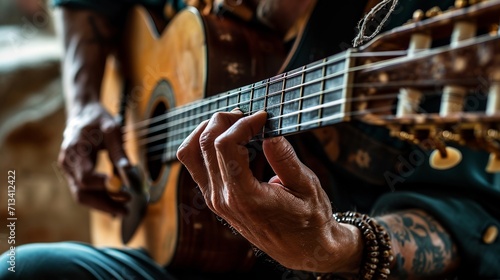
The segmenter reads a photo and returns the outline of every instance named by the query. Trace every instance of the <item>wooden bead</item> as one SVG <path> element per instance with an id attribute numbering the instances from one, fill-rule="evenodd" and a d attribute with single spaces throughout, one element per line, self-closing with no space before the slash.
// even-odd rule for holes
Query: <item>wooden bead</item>
<path id="1" fill-rule="evenodd" d="M 379 252 L 378 252 L 374 250 L 375 251 L 370 251 L 368 254 L 368 256 L 373 257 L 378 257 L 379 256 Z"/>
<path id="2" fill-rule="evenodd" d="M 387 275 L 390 274 L 390 269 L 386 268 L 381 268 L 380 270 L 379 268 L 379 272 Z"/>
<path id="3" fill-rule="evenodd" d="M 391 250 L 391 239 L 384 228 L 378 223 L 376 219 L 371 218 L 367 215 L 349 211 L 344 213 L 334 213 L 335 221 L 354 225 L 361 231 L 365 246 L 364 254 L 361 267 L 362 268 L 359 275 L 361 279 L 371 280 L 372 279 L 381 279 L 386 280 L 390 272 L 388 268 L 393 258 Z"/>

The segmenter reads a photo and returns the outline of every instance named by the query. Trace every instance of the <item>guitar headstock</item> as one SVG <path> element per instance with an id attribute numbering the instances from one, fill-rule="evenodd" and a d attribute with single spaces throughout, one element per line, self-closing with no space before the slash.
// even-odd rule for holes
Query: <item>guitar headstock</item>
<path id="1" fill-rule="evenodd" d="M 452 142 L 488 151 L 491 156 L 486 168 L 488 172 L 500 172 L 500 38 L 498 27 L 500 20 L 500 0 L 480 1 L 457 0 L 455 6 L 445 11 L 435 9 L 425 12 L 417 10 L 413 20 L 402 26 L 379 36 L 351 55 L 355 59 L 352 112 L 361 112 L 359 119 L 365 122 L 385 126 L 389 128 L 393 136 L 436 151 L 431 156 L 431 165 L 437 169 L 445 169 L 456 165 L 462 158 L 457 150 L 446 146 Z M 422 109 L 424 99 L 428 100 L 432 97 L 440 99 L 439 108 L 434 111 Z"/>

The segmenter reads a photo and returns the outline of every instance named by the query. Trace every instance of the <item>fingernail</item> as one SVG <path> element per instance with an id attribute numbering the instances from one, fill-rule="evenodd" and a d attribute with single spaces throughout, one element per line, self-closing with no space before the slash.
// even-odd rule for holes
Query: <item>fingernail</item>
<path id="1" fill-rule="evenodd" d="M 239 114 L 243 114 L 243 113 L 240 108 L 237 107 L 233 109 L 232 108 L 231 113 Z"/>
<path id="2" fill-rule="evenodd" d="M 270 139 L 271 143 L 275 144 L 281 141 L 283 137 L 284 136 L 280 136 L 278 137 L 274 137 Z"/>

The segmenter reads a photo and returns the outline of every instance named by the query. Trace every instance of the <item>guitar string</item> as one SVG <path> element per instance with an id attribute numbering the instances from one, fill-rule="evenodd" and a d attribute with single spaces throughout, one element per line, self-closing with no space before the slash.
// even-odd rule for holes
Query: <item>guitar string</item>
<path id="1" fill-rule="evenodd" d="M 385 112 L 393 110 L 397 105 L 387 106 L 379 107 L 374 109 L 353 111 L 346 114 L 340 113 L 323 117 L 317 119 L 313 119 L 309 121 L 277 128 L 273 130 L 264 131 L 268 135 L 276 133 L 280 134 L 288 134 L 294 132 L 299 132 L 301 127 L 315 128 L 319 123 L 332 122 L 328 124 L 333 124 L 338 120 L 347 117 L 357 116 L 367 114 L 371 114 L 379 112 Z M 173 157 L 177 148 L 178 148 L 186 136 L 198 126 L 198 123 L 182 128 L 182 133 L 178 133 L 177 135 L 173 135 L 169 132 L 165 134 L 159 134 L 152 137 L 143 139 L 139 143 L 141 146 L 158 141 L 164 141 L 158 145 L 148 148 L 147 153 L 151 154 L 156 151 L 161 151 L 163 154 L 166 150 Z M 315 110 L 328 108 L 329 104 L 323 104 L 304 110 L 299 111 L 303 113 L 307 111 L 315 111 Z M 269 118 L 268 121 L 291 116 L 296 116 L 296 120 L 299 114 L 288 114 L 290 115 Z M 397 96 L 394 94 L 391 99 Z M 431 93 L 427 95 L 435 94 L 436 93 Z M 378 99 L 384 99 L 383 97 Z M 338 102 L 337 100 L 332 102 Z M 171 141 L 165 141 L 167 139 Z"/>
<path id="2" fill-rule="evenodd" d="M 207 105 L 216 100 L 236 96 L 241 93 L 241 89 L 250 90 L 265 88 L 268 83 L 273 82 L 280 82 L 288 80 L 295 77 L 298 77 L 313 71 L 321 69 L 326 66 L 332 65 L 345 59 L 345 54 L 340 55 L 335 55 L 295 69 L 285 73 L 277 75 L 271 78 L 265 79 L 252 84 L 240 87 L 226 92 L 227 94 L 223 93 L 199 100 L 193 102 L 189 104 L 184 105 L 180 108 L 173 108 L 169 112 L 133 124 L 126 128 L 129 130 L 148 126 L 156 121 L 163 121 L 168 114 L 170 118 L 180 114 L 184 113 L 187 110 L 192 110 L 187 107 L 201 107 Z M 401 56 L 407 54 L 407 51 L 386 51 L 382 52 L 356 53 L 350 53 L 350 57 L 368 57 Z M 374 62 L 369 64 L 363 65 L 360 69 L 354 71 L 360 71 L 375 66 L 379 62 Z M 344 70 L 331 74 L 344 75 L 347 71 Z M 327 79 L 330 77 L 323 77 L 320 79 Z M 290 90 L 288 88 L 284 90 Z"/>
<path id="3" fill-rule="evenodd" d="M 251 103 L 254 104 L 258 101 L 263 101 L 271 99 L 274 97 L 280 97 L 280 103 L 269 105 L 265 109 L 270 110 L 279 107 L 285 107 L 289 105 L 295 104 L 303 100 L 316 97 L 319 98 L 325 94 L 338 92 L 344 88 L 343 86 L 339 86 L 325 90 L 320 90 L 314 93 L 309 94 L 306 96 L 299 96 L 295 98 L 281 102 L 282 94 L 288 91 L 293 92 L 297 95 L 299 95 L 301 86 L 294 87 L 289 90 L 272 92 L 264 96 L 251 100 L 247 100 L 207 111 L 204 111 L 197 114 L 187 116 L 183 118 L 176 119 L 154 126 L 154 128 L 150 127 L 146 127 L 140 130 L 139 129 L 135 130 L 136 134 L 135 137 L 139 137 L 160 130 L 172 128 L 187 121 L 186 119 L 190 120 L 197 119 L 209 119 L 215 112 L 229 111 L 237 107 L 241 107 Z M 366 97 L 369 99 L 373 99 L 380 98 L 381 94 L 377 96 Z M 246 112 L 244 113 L 250 115 L 258 111 L 254 110 L 252 111 Z M 346 102 L 353 101 L 360 98 L 359 96 L 358 98 L 347 99 Z M 163 118 L 162 121 L 165 121 L 169 118 Z"/>
<path id="4" fill-rule="evenodd" d="M 262 87 L 267 87 L 272 82 L 282 81 L 285 80 L 291 76 L 303 75 L 309 71 L 320 68 L 323 69 L 323 67 L 340 61 L 345 58 L 347 54 L 351 57 L 357 57 L 355 56 L 365 57 L 370 54 L 372 57 L 391 56 L 403 55 L 402 56 L 401 56 L 391 60 L 384 60 L 349 68 L 349 69 L 335 73 L 336 74 L 342 75 L 348 72 L 352 72 L 364 70 L 370 67 L 380 66 L 379 64 L 393 63 L 397 60 L 404 60 L 409 58 L 404 55 L 408 51 L 389 51 L 387 52 L 355 53 L 342 53 L 332 56 L 326 58 L 274 77 L 237 89 L 241 92 L 234 92 L 232 93 L 216 95 L 212 97 L 197 101 L 179 108 L 174 108 L 165 114 L 154 117 L 154 118 L 145 120 L 129 126 L 126 130 L 136 129 L 141 127 L 145 127 L 149 126 L 156 121 L 162 121 L 169 117 L 168 116 L 172 117 L 185 112 L 196 105 L 206 105 L 213 101 L 213 99 L 221 99 L 226 98 L 232 94 L 236 95 L 241 93 L 242 88 L 253 89 L 260 82 Z M 422 56 L 431 56 L 445 50 L 450 49 L 449 45 L 437 48 L 424 52 L 420 52 L 412 55 L 411 60 Z M 459 45 L 465 45 L 475 41 L 480 41 L 498 38 L 498 36 L 484 35 L 468 40 L 460 41 Z M 455 48 L 461 47 L 457 45 Z M 324 80 L 324 76 L 320 79 Z"/>
<path id="5" fill-rule="evenodd" d="M 229 92 L 218 95 L 194 102 L 180 108 L 175 108 L 163 115 L 155 117 L 154 120 L 145 120 L 134 125 L 129 129 L 136 129 L 141 126 L 149 126 L 152 121 L 162 121 L 166 118 L 181 114 L 188 110 L 192 110 L 193 107 L 199 106 L 205 106 L 211 102 L 241 94 L 241 89 L 250 90 L 260 89 L 264 87 L 268 87 L 270 83 L 282 82 L 299 75 L 303 78 L 304 74 L 312 72 L 315 70 L 324 70 L 325 66 L 335 66 L 335 63 L 344 62 L 347 57 L 357 57 L 355 56 L 365 57 L 370 54 L 374 57 L 379 57 L 379 52 L 366 53 L 345 53 L 334 55 L 285 73 Z M 418 52 L 409 57 L 404 55 L 398 56 L 396 55 L 407 53 L 407 51 L 398 51 L 380 52 L 383 56 L 396 56 L 396 58 L 378 61 L 357 66 L 351 67 L 349 69 L 336 72 L 330 75 L 343 75 L 349 72 L 355 72 L 365 70 L 369 68 L 379 67 L 385 64 L 391 63 L 393 64 L 403 62 L 399 60 L 417 59 L 434 55 L 445 50 L 449 50 L 450 46 L 444 46 L 423 52 Z M 487 35 L 475 37 L 475 40 L 464 40 L 458 44 L 466 46 L 474 41 L 491 40 L 495 36 Z M 319 80 L 326 80 L 322 76 Z M 458 45 L 455 48 L 461 47 Z"/>
<path id="6" fill-rule="evenodd" d="M 265 134 L 270 134 L 277 133 L 279 134 L 275 136 L 290 134 L 294 132 L 302 132 L 313 128 L 317 128 L 317 126 L 313 126 L 321 122 L 330 122 L 333 124 L 344 116 L 340 117 L 340 116 L 333 115 L 331 116 L 325 117 L 318 119 L 312 120 L 304 123 L 296 124 L 280 128 L 269 130 L 264 131 Z M 166 145 L 164 144 L 160 144 L 147 149 L 148 159 L 151 160 L 155 160 L 164 158 L 164 154 L 168 154 L 173 159 L 175 155 L 177 149 L 184 140 L 184 138 L 180 138 L 172 141 L 168 141 Z M 374 113 L 381 111 L 386 111 L 394 109 L 396 105 L 387 106 L 381 107 L 367 111 L 356 111 L 352 112 L 347 116 L 353 116 Z M 198 125 L 198 124 L 190 127 L 191 131 L 195 129 Z M 165 140 L 165 137 L 159 137 L 158 141 Z M 255 138 L 249 141 L 252 142 L 257 140 Z M 157 151 L 161 153 L 152 153 Z M 305 127 L 302 130 L 301 127 Z M 282 133 L 278 133 L 281 131 Z"/>
<path id="7" fill-rule="evenodd" d="M 288 72 L 263 81 L 261 83 L 261 89 L 265 88 L 267 92 L 267 90 L 270 86 L 271 83 L 276 83 L 279 81 L 283 82 L 283 80 L 290 79 L 290 76 L 294 75 L 296 76 L 301 75 L 300 77 L 304 80 L 304 73 L 308 74 L 308 73 L 312 72 L 315 68 L 321 70 L 325 71 L 324 66 L 335 66 L 335 62 L 342 60 L 344 55 L 338 55 L 324 59 L 319 63 L 314 63 L 297 69 L 297 70 Z M 329 77 L 322 77 L 318 79 L 307 82 L 310 84 L 318 83 L 319 82 L 324 83 L 327 79 L 342 75 L 341 72 L 355 71 L 359 71 L 364 69 L 368 67 L 372 67 L 376 64 L 382 63 L 386 63 L 388 60 L 384 60 L 374 63 L 367 64 L 357 67 L 353 67 L 345 71 L 341 71 L 333 74 Z M 279 90 L 275 92 L 267 94 L 267 96 L 261 98 L 265 101 L 274 95 L 280 94 L 281 97 L 286 91 L 290 91 L 295 89 L 288 88 L 283 89 L 285 90 Z M 229 100 L 228 96 L 229 94 L 225 95 L 214 96 L 216 97 L 206 101 L 205 100 L 205 104 L 209 104 L 221 99 Z M 256 83 L 246 87 L 254 92 L 258 83 Z M 297 115 L 306 111 L 313 111 L 319 109 L 314 107 L 306 110 L 301 110 Z M 178 110 L 177 115 L 182 114 L 188 110 L 193 110 L 185 107 L 184 112 Z M 312 95 L 307 95 L 298 99 L 300 100 L 313 97 Z M 183 119 L 171 125 L 174 126 L 180 123 L 186 123 Z M 235 95 L 241 95 L 241 87 L 238 91 L 233 93 Z M 310 121 L 314 124 L 322 120 L 314 120 Z M 283 119 L 288 116 L 280 116 L 274 118 L 279 118 Z M 184 135 L 186 133 L 181 129 L 180 135 Z M 303 89 L 306 85 L 302 84 L 298 86 Z M 146 121 L 147 125 L 151 125 L 151 120 Z M 298 102 L 298 100 L 293 100 L 288 103 L 293 103 Z M 306 124 L 302 123 L 294 126 L 303 126 Z M 359 85 L 352 85 L 352 87 L 359 87 L 362 85 L 358 84 Z M 289 128 L 278 128 L 281 130 L 286 130 Z M 320 92 L 315 94 L 317 95 L 325 93 Z M 274 107 L 284 105 L 282 104 L 278 105 L 274 105 Z M 395 96 L 391 96 L 391 100 L 395 98 Z M 329 105 L 327 104 L 323 104 L 322 107 Z M 283 87 L 284 83 L 281 83 L 282 88 Z M 154 137 L 158 137 L 162 135 L 157 135 Z M 362 55 L 366 55 L 366 53 L 362 53 Z M 364 113 L 368 113 L 365 109 Z M 357 112 L 350 112 L 353 114 Z M 369 84 L 364 86 L 370 86 Z M 272 121 L 272 118 L 268 119 Z M 252 112 L 247 113 L 251 114 Z M 429 55 L 428 53 L 425 55 Z M 380 94 L 378 97 L 380 98 Z M 237 104 L 241 104 L 241 102 Z M 173 135 L 174 137 L 177 135 Z"/>
<path id="8" fill-rule="evenodd" d="M 139 136 L 143 136 L 147 134 L 158 130 L 171 128 L 181 123 L 185 122 L 186 118 L 193 119 L 204 119 L 217 112 L 224 111 L 228 111 L 237 107 L 247 106 L 251 103 L 254 104 L 258 101 L 262 101 L 271 100 L 275 97 L 279 97 L 280 101 L 266 107 L 266 109 L 272 109 L 296 103 L 302 100 L 311 98 L 324 96 L 325 94 L 339 92 L 345 88 L 354 88 L 373 87 L 373 83 L 364 84 L 360 83 L 347 86 L 340 85 L 330 88 L 294 98 L 286 101 L 281 101 L 282 97 L 288 93 L 298 94 L 302 88 L 307 88 L 308 86 L 321 85 L 325 80 L 332 79 L 340 75 L 334 74 L 324 78 L 320 78 L 282 90 L 278 90 L 258 97 L 251 100 L 246 100 L 219 107 L 214 109 L 193 114 L 191 114 L 182 118 L 175 119 L 175 117 L 162 115 L 162 118 L 148 124 L 148 126 L 143 126 L 132 129 L 125 130 L 125 132 L 131 132 L 133 129 L 136 133 L 135 137 Z M 386 86 L 397 87 L 401 87 L 408 86 L 409 82 L 403 81 L 399 81 L 397 82 L 393 82 L 385 83 Z M 222 100 L 229 104 L 231 98 L 221 98 L 216 102 L 212 102 L 206 105 L 216 104 Z M 384 95 L 376 95 L 368 97 L 357 97 L 360 98 L 367 98 L 367 100 L 371 100 L 380 98 Z M 150 124 L 167 121 L 169 122 L 157 125 L 152 128 Z M 357 101 L 356 97 L 351 99 L 347 99 L 346 102 Z M 195 110 L 190 108 L 182 113 L 192 112 Z M 201 110 L 201 106 L 193 106 L 197 109 Z M 174 114 L 177 116 L 180 114 Z M 250 96 L 250 91 L 248 93 Z"/>
<path id="9" fill-rule="evenodd" d="M 141 130 L 137 130 L 135 134 L 131 133 L 126 134 L 127 138 L 124 138 L 127 140 L 152 134 L 163 130 L 168 132 L 162 134 L 162 136 L 176 137 L 176 136 L 185 134 L 190 128 L 177 128 L 175 127 L 197 120 L 199 124 L 202 121 L 210 118 L 215 112 L 229 111 L 227 110 L 237 107 L 236 105 L 242 105 L 238 103 L 231 106 L 223 107 L 208 111 L 195 115 L 187 116 L 183 118 L 156 125 L 152 127 Z M 321 104 L 309 107 L 290 113 L 280 113 L 280 115 L 269 118 L 268 121 L 272 121 L 297 116 L 306 112 L 315 111 L 319 109 L 327 109 L 333 106 L 360 101 L 365 102 L 379 100 L 393 100 L 397 98 L 397 92 L 383 95 L 363 96 L 348 98 L 341 98 Z M 262 108 L 243 113 L 246 115 L 250 115 L 262 109 L 272 113 L 274 109 L 278 109 L 280 112 L 291 109 L 286 105 L 294 105 L 299 106 L 300 101 L 311 98 L 316 98 L 318 99 L 326 93 L 333 93 L 342 89 L 344 87 L 337 87 L 326 90 L 320 90 L 304 97 L 300 97 L 268 106 L 266 108 Z M 154 135 L 154 139 L 146 138 L 141 139 L 142 144 L 147 144 L 155 141 L 160 136 Z M 436 94 L 439 93 L 425 92 L 424 96 Z M 281 97 L 281 92 L 274 92 L 273 95 Z M 264 96 L 259 100 L 264 101 Z M 370 85 L 363 85 L 368 87 Z"/>
<path id="10" fill-rule="evenodd" d="M 325 66 L 334 65 L 339 62 L 345 62 L 347 57 L 365 57 L 369 55 L 374 58 L 388 56 L 396 56 L 396 58 L 383 60 L 352 67 L 346 70 L 339 71 L 332 74 L 343 75 L 349 72 L 355 72 L 360 71 L 390 63 L 401 63 L 401 60 L 416 59 L 424 57 L 429 57 L 445 50 L 449 50 L 451 46 L 444 46 L 421 52 L 414 53 L 411 57 L 406 56 L 407 50 L 399 51 L 371 52 L 372 53 L 356 53 L 346 52 L 334 55 L 293 70 L 253 84 L 231 91 L 217 95 L 204 99 L 196 101 L 179 108 L 174 108 L 165 114 L 158 116 L 153 119 L 143 121 L 133 125 L 130 129 L 136 129 L 141 126 L 149 126 L 152 121 L 162 121 L 166 118 L 175 116 L 177 114 L 181 114 L 195 106 L 204 106 L 215 100 L 226 98 L 232 95 L 236 95 L 241 93 L 241 89 L 255 89 L 257 84 L 257 89 L 268 86 L 272 82 L 282 82 L 299 75 L 302 77 L 309 72 L 316 70 L 324 70 Z M 490 35 L 485 35 L 474 38 L 476 40 L 466 40 L 462 41 L 453 48 L 458 48 L 462 45 L 465 46 L 472 42 L 486 40 L 494 38 Z"/>
<path id="11" fill-rule="evenodd" d="M 172 153 L 177 149 L 187 135 L 196 128 L 200 124 L 196 123 L 195 124 L 175 130 L 145 138 L 140 140 L 138 144 L 142 146 L 158 141 L 169 139 L 177 139 L 173 141 L 165 141 L 158 145 L 148 148 L 147 153 L 150 154 L 153 152 L 158 151 L 174 150 Z M 337 120 L 347 117 L 355 116 L 393 110 L 397 105 L 393 105 L 391 106 L 379 107 L 374 109 L 353 111 L 346 114 L 342 113 L 338 113 L 335 115 L 331 115 L 308 121 L 283 127 L 279 127 L 274 130 L 266 131 L 265 134 L 270 134 L 282 132 L 285 134 L 296 131 L 298 132 L 300 127 L 305 127 L 313 125 L 317 125 L 322 122 L 332 122 L 332 125 Z M 318 111 L 317 115 L 319 116 L 319 110 L 329 109 L 333 104 L 341 105 L 344 99 L 340 99 L 331 102 L 320 104 L 316 106 L 304 109 L 291 113 L 269 118 L 268 121 L 283 119 L 293 117 L 297 120 L 300 114 Z M 353 100 L 366 101 L 395 99 L 398 94 L 388 94 L 384 95 L 381 95 L 365 97 L 351 98 Z M 438 92 L 425 92 L 423 96 L 440 95 Z M 394 115 L 390 114 L 385 116 L 377 115 L 379 119 L 384 120 L 386 117 Z M 246 113 L 245 115 L 250 115 L 260 110 L 257 110 Z M 187 122 L 185 121 L 179 123 L 176 125 L 184 124 Z"/>

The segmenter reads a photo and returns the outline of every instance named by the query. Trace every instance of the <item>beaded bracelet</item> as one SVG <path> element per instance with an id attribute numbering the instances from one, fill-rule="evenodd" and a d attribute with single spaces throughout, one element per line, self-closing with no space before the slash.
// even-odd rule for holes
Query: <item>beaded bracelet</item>
<path id="1" fill-rule="evenodd" d="M 335 213 L 334 217 L 337 222 L 350 224 L 355 226 L 362 232 L 364 243 L 364 254 L 360 268 L 359 279 L 366 280 L 383 280 L 387 279 L 390 273 L 390 264 L 393 259 L 391 248 L 391 241 L 389 236 L 383 227 L 378 224 L 375 220 L 367 215 L 349 211 L 344 213 Z"/>

